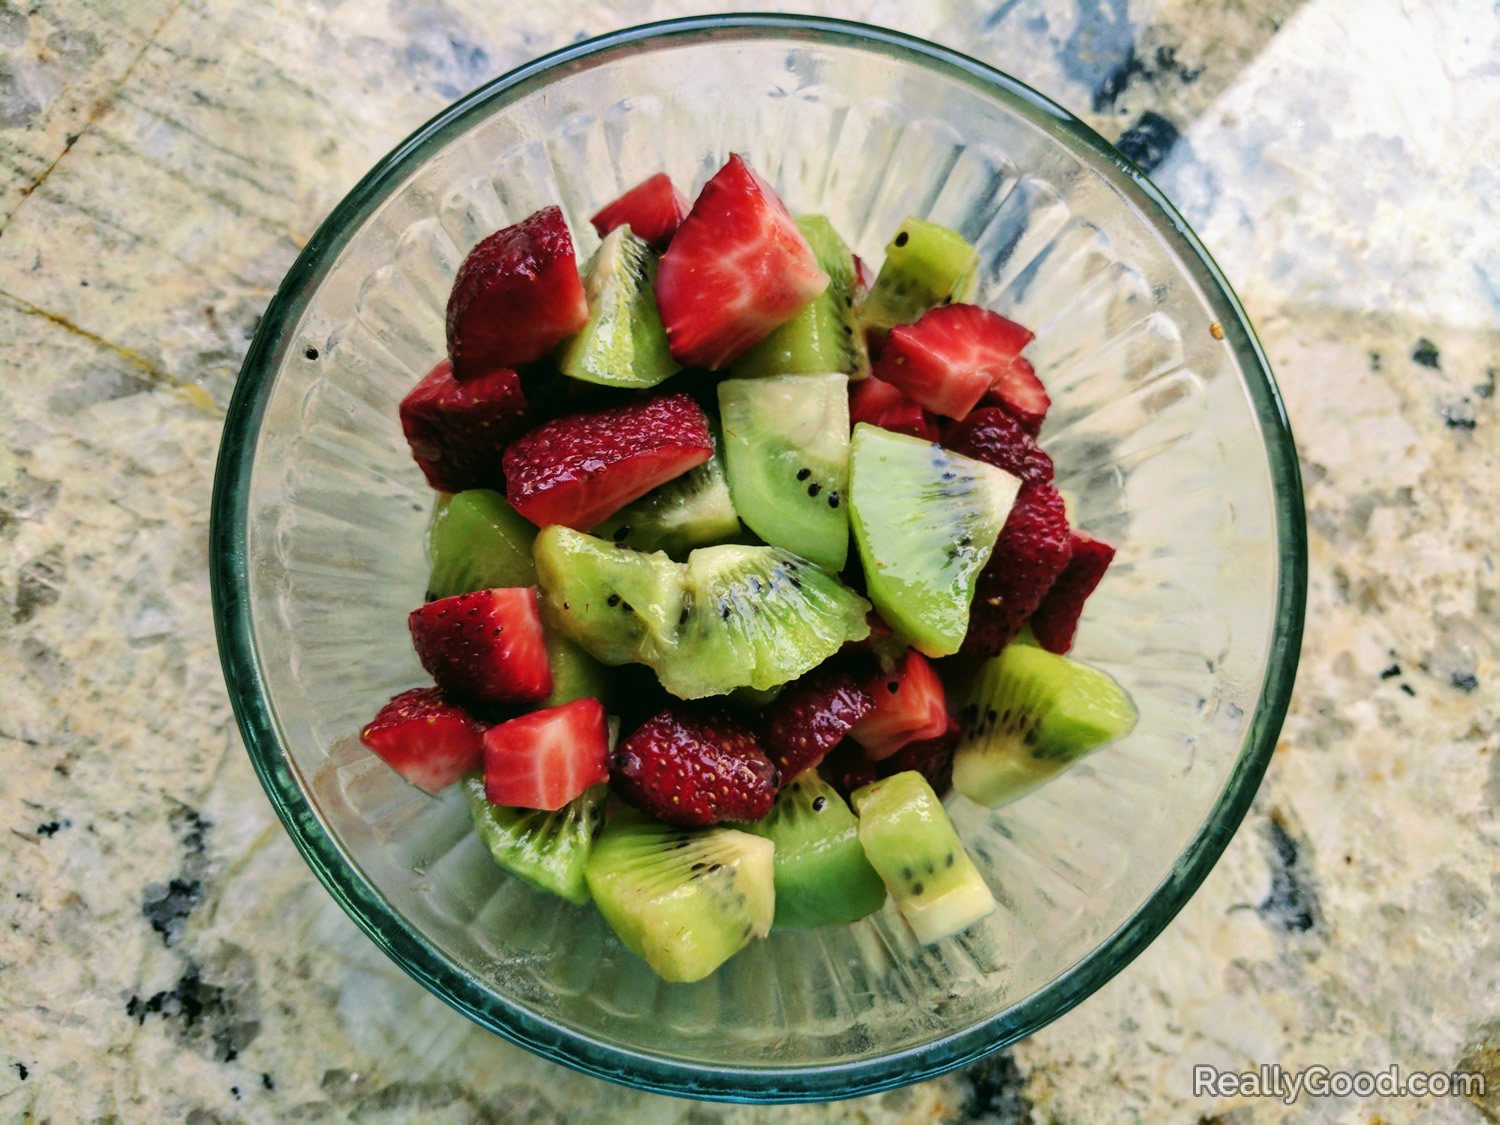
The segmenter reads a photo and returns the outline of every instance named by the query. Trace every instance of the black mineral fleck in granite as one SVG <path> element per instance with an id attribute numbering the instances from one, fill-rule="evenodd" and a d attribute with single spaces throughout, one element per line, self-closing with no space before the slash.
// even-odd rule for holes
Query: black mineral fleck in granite
<path id="1" fill-rule="evenodd" d="M 982 1121 L 996 1125 L 1021 1125 L 1034 1121 L 1034 1108 L 1026 1092 L 1026 1081 L 1017 1064 L 1011 1050 L 1004 1048 L 968 1068 L 964 1074 L 972 1086 L 961 1110 L 961 1120 Z"/>
<path id="2" fill-rule="evenodd" d="M 1415 691 L 1408 683 L 1402 683 L 1400 686 L 1401 691 L 1410 697 L 1415 697 L 1417 693 Z"/>
<path id="3" fill-rule="evenodd" d="M 1124 132 L 1116 143 L 1118 150 L 1145 172 L 1150 172 L 1160 165 L 1179 140 L 1179 131 L 1169 120 L 1151 111 L 1146 111 Z"/>
<path id="4" fill-rule="evenodd" d="M 1478 689 L 1479 684 L 1476 676 L 1472 673 L 1455 673 L 1450 676 L 1450 682 L 1453 687 L 1469 695 Z"/>
<path id="5" fill-rule="evenodd" d="M 14 1065 L 21 1081 L 26 1081 L 29 1076 L 29 1068 L 23 1063 L 17 1061 Z"/>
<path id="6" fill-rule="evenodd" d="M 189 915 L 202 899 L 202 886 L 198 879 L 173 878 L 167 885 L 151 884 L 145 889 L 142 913 L 152 927 L 162 938 L 164 944 L 169 947 L 179 939 Z"/>
<path id="7" fill-rule="evenodd" d="M 1477 419 L 1472 405 L 1468 399 L 1464 399 L 1459 403 L 1447 405 L 1443 409 L 1442 414 L 1445 425 L 1450 429 L 1471 432 L 1477 428 Z"/>
<path id="8" fill-rule="evenodd" d="M 259 1020 L 242 1014 L 243 995 L 237 1000 L 227 988 L 204 981 L 199 965 L 189 958 L 182 974 L 172 988 L 156 992 L 146 999 L 132 994 L 125 1006 L 125 1014 L 143 1026 L 150 1016 L 159 1016 L 165 1021 L 170 1021 L 177 1039 L 186 1045 L 203 1045 L 210 1056 L 220 1062 L 232 1062 L 259 1033 Z"/>
<path id="9" fill-rule="evenodd" d="M 1380 674 L 1380 680 L 1387 680 L 1401 675 L 1401 669 L 1399 665 L 1394 663 L 1383 670 Z"/>
<path id="10" fill-rule="evenodd" d="M 1440 353 L 1438 348 L 1432 340 L 1422 336 L 1418 341 L 1411 354 L 1412 360 L 1421 365 L 1433 369 L 1440 369 Z"/>
<path id="11" fill-rule="evenodd" d="M 1306 845 L 1292 836 L 1279 815 L 1274 812 L 1266 822 L 1264 834 L 1271 879 L 1269 893 L 1256 909 L 1263 921 L 1273 929 L 1286 933 L 1306 932 L 1318 924 L 1320 917 L 1318 899 L 1311 866 L 1306 854 Z"/>
<path id="12" fill-rule="evenodd" d="M 276 1088 L 276 1083 L 269 1073 L 262 1072 L 260 1076 L 261 1086 L 267 1091 L 274 1091 Z"/>
<path id="13" fill-rule="evenodd" d="M 54 820 L 38 825 L 35 831 L 39 837 L 49 838 L 54 836 L 60 831 L 72 826 L 72 821 L 66 817 L 59 820 Z"/>

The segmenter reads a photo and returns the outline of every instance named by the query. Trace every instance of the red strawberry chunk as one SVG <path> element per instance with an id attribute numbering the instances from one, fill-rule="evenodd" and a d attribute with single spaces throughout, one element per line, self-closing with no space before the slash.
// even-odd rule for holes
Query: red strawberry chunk
<path id="1" fill-rule="evenodd" d="M 888 758 L 910 742 L 934 738 L 945 732 L 949 720 L 944 689 L 930 663 L 918 651 L 909 650 L 891 673 L 876 675 L 866 687 L 875 704 L 868 714 L 850 729 L 850 736 L 864 747 L 866 756 L 875 761 Z"/>
<path id="2" fill-rule="evenodd" d="M 1071 647 L 1085 602 L 1098 585 L 1115 555 L 1114 547 L 1075 530 L 1071 535 L 1072 551 L 1070 560 L 1036 609 L 1029 622 L 1033 632 L 1041 646 L 1057 654 L 1066 653 Z"/>
<path id="3" fill-rule="evenodd" d="M 604 707 L 596 698 L 586 698 L 529 713 L 491 727 L 482 738 L 486 798 L 493 804 L 530 809 L 555 810 L 581 795 L 586 789 L 609 780 L 609 741 Z"/>
<path id="4" fill-rule="evenodd" d="M 361 741 L 409 782 L 434 795 L 480 765 L 484 727 L 461 707 L 445 698 L 440 689 L 418 688 L 397 695 L 387 702 L 360 734 Z"/>
<path id="5" fill-rule="evenodd" d="M 409 626 L 418 657 L 441 689 L 459 698 L 480 704 L 529 703 L 542 699 L 552 692 L 552 677 L 544 641 L 536 587 L 488 589 L 435 600 L 410 613 Z"/>
<path id="6" fill-rule="evenodd" d="M 515 441 L 506 449 L 503 461 L 508 501 L 518 512 L 541 527 L 559 523 L 581 531 L 591 529 L 630 502 L 709 459 L 714 449 L 703 410 L 687 394 L 675 393 L 610 409 L 556 418 Z"/>
<path id="7" fill-rule="evenodd" d="M 658 250 L 665 250 L 688 212 L 688 202 L 665 173 L 657 173 L 631 189 L 596 213 L 590 221 L 601 238 L 619 226 L 628 225 L 634 234 Z"/>
<path id="8" fill-rule="evenodd" d="M 611 776 L 615 788 L 626 800 L 666 823 L 699 827 L 725 821 L 755 821 L 769 813 L 780 780 L 779 773 L 751 732 L 724 715 L 700 709 L 665 710 L 646 722 L 616 748 Z"/>
<path id="9" fill-rule="evenodd" d="M 1015 417 L 997 407 L 981 407 L 962 420 L 945 427 L 943 445 L 952 451 L 987 463 L 1017 477 L 1024 483 L 1045 483 L 1053 480 L 1054 468 L 1052 458 L 1038 446 L 1034 438 Z"/>
<path id="10" fill-rule="evenodd" d="M 1050 405 L 1050 400 L 1031 363 L 1019 355 L 1008 367 L 997 372 L 986 401 L 994 402 L 1015 417 L 1026 432 L 1034 436 L 1039 433 Z"/>
<path id="11" fill-rule="evenodd" d="M 938 435 L 936 421 L 901 390 L 884 380 L 872 376 L 852 384 L 850 390 L 850 415 L 851 427 L 860 422 L 867 422 L 885 429 L 929 440 L 936 440 Z"/>
<path id="12" fill-rule="evenodd" d="M 963 303 L 932 308 L 913 324 L 892 328 L 873 373 L 898 387 L 924 408 L 953 419 L 964 417 L 1010 368 L 1022 349 L 1032 338 L 1032 332 L 986 309 Z"/>
<path id="13" fill-rule="evenodd" d="M 811 673 L 786 688 L 768 707 L 764 729 L 764 745 L 770 760 L 778 767 L 783 782 L 818 764 L 824 756 L 842 741 L 852 726 L 868 714 L 875 704 L 867 691 L 846 673 L 831 668 Z"/>
<path id="14" fill-rule="evenodd" d="M 1073 548 L 1062 498 L 1050 483 L 1023 484 L 996 544 L 990 560 L 979 576 L 971 608 L 969 629 L 961 650 L 965 653 L 993 657 L 1018 634 L 1070 560 Z"/>
<path id="15" fill-rule="evenodd" d="M 951 788 L 953 756 L 961 736 L 961 724 L 950 718 L 947 726 L 942 733 L 934 737 L 908 743 L 890 757 L 879 763 L 879 777 L 887 777 L 909 770 L 915 770 L 926 778 L 937 795 L 941 797 Z"/>
<path id="16" fill-rule="evenodd" d="M 399 410 L 402 428 L 414 457 L 432 488 L 451 493 L 473 488 L 502 488 L 504 484 L 501 454 L 505 444 L 526 427 L 527 404 L 517 372 L 501 367 L 459 384 L 453 377 L 450 362 L 445 359 L 415 386 L 401 402 Z"/>
<path id="17" fill-rule="evenodd" d="M 455 377 L 461 381 L 477 378 L 498 367 L 517 367 L 547 357 L 563 340 L 582 329 L 588 318 L 588 309 L 569 231 L 560 209 L 554 206 L 542 209 L 521 222 L 490 235 L 473 248 L 460 267 L 447 305 L 447 343 Z"/>
<path id="18" fill-rule="evenodd" d="M 738 155 L 734 155 L 707 183 L 660 261 L 655 290 L 672 355 L 685 365 L 721 369 L 812 301 L 829 283 L 828 275 L 818 267 L 812 250 L 776 193 Z"/>

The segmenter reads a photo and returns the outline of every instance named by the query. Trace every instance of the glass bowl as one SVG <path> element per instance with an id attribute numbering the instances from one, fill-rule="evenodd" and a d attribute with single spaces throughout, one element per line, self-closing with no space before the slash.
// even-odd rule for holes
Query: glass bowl
<path id="1" fill-rule="evenodd" d="M 546 1057 L 631 1086 L 696 1097 L 775 1101 L 844 1097 L 918 1081 L 1025 1036 L 1079 1002 L 1134 958 L 1179 909 L 1214 864 L 1254 795 L 1284 716 L 1300 646 L 1306 567 L 1302 501 L 1294 447 L 1267 362 L 1227 282 L 1180 218 L 1142 175 L 1082 123 L 1017 81 L 956 53 L 885 30 L 819 18 L 740 16 L 681 20 L 623 31 L 553 53 L 483 87 L 432 120 L 377 165 L 324 222 L 282 284 L 249 351 L 228 415 L 215 484 L 211 552 L 214 603 L 223 665 L 242 734 L 269 797 L 307 862 L 354 920 L 413 977 L 476 1022 Z M 1118 559 L 1086 613 L 1075 656 L 1109 670 L 1134 696 L 1142 716 L 1137 731 L 1029 797 L 996 812 L 951 797 L 951 815 L 1002 906 L 984 922 L 935 946 L 919 946 L 891 907 L 853 926 L 771 935 L 696 985 L 664 984 L 617 942 L 594 911 L 544 896 L 505 874 L 487 856 L 455 791 L 435 800 L 408 786 L 357 743 L 356 731 L 390 694 L 424 682 L 403 622 L 424 592 L 423 529 L 432 500 L 397 428 L 396 403 L 443 352 L 445 295 L 464 252 L 482 236 L 549 203 L 561 202 L 585 257 L 596 243 L 585 217 L 631 184 L 660 169 L 693 192 L 732 150 L 746 154 L 796 212 L 824 212 L 868 260 L 908 213 L 956 226 L 981 249 L 981 302 L 1037 330 L 1030 355 L 1056 403 L 1043 433 L 1075 523 L 1118 546 Z"/>

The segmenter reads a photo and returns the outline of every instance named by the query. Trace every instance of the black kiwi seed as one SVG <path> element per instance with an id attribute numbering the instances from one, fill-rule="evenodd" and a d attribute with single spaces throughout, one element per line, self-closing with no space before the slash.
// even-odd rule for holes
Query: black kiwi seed
<path id="1" fill-rule="evenodd" d="M 687 606 L 684 606 L 680 613 L 678 621 L 679 625 L 683 625 L 687 623 L 690 615 L 690 612 Z"/>
<path id="2" fill-rule="evenodd" d="M 715 862 L 709 866 L 708 871 L 710 874 L 715 873 L 722 869 L 722 863 Z"/>
<path id="3" fill-rule="evenodd" d="M 629 614 L 635 613 L 633 607 L 629 602 L 622 602 L 621 605 L 622 612 Z"/>
<path id="4" fill-rule="evenodd" d="M 946 856 L 944 864 L 945 867 L 951 868 L 956 860 L 954 854 L 950 851 Z"/>
<path id="5" fill-rule="evenodd" d="M 909 240 L 909 235 L 907 231 L 903 230 L 899 232 L 894 241 L 895 247 L 900 248 L 906 246 Z"/>
<path id="6" fill-rule="evenodd" d="M 695 863 L 691 866 L 690 870 L 694 872 L 701 872 L 706 866 L 705 862 L 700 861 Z"/>
<path id="7" fill-rule="evenodd" d="M 902 878 L 905 880 L 912 880 L 914 873 L 910 866 L 904 866 L 902 872 Z"/>
<path id="8" fill-rule="evenodd" d="M 920 881 L 913 884 L 912 889 L 912 894 L 915 896 L 920 896 L 924 890 L 924 884 Z"/>
<path id="9" fill-rule="evenodd" d="M 830 508 L 837 509 L 840 504 L 840 497 L 838 491 L 832 491 L 827 498 L 827 502 Z"/>
<path id="10" fill-rule="evenodd" d="M 721 604 L 721 619 L 727 621 L 732 615 L 732 610 L 729 604 L 726 602 Z"/>
<path id="11" fill-rule="evenodd" d="M 942 472 L 940 479 L 946 482 L 951 482 L 956 480 L 956 474 L 950 470 Z"/>
<path id="12" fill-rule="evenodd" d="M 811 497 L 816 497 L 821 491 L 822 486 L 817 482 L 813 482 L 807 486 L 807 494 Z"/>
<path id="13" fill-rule="evenodd" d="M 826 807 L 827 803 L 826 798 L 822 796 L 818 796 L 814 800 L 811 807 L 814 812 L 821 812 Z"/>
<path id="14" fill-rule="evenodd" d="M 796 479 L 799 481 L 806 481 L 811 475 L 811 469 L 805 467 L 800 469 L 796 475 Z"/>
<path id="15" fill-rule="evenodd" d="M 607 599 L 607 605 L 611 607 L 618 606 L 621 602 L 621 597 L 615 593 L 611 593 Z"/>

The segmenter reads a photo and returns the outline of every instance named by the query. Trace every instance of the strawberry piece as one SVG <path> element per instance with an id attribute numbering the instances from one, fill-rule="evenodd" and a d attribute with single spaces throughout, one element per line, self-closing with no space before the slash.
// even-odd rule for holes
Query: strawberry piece
<path id="1" fill-rule="evenodd" d="M 781 777 L 753 735 L 725 715 L 698 709 L 665 710 L 646 722 L 616 748 L 611 776 L 616 790 L 631 803 L 666 823 L 700 827 L 725 821 L 755 821 L 768 814 Z"/>
<path id="2" fill-rule="evenodd" d="M 1052 458 L 1038 446 L 1034 438 L 1015 417 L 997 407 L 983 407 L 974 411 L 961 421 L 947 425 L 944 430 L 943 445 L 952 451 L 987 463 L 1017 477 L 1025 483 L 1045 483 L 1053 480 L 1054 468 Z"/>
<path id="3" fill-rule="evenodd" d="M 552 691 L 552 676 L 543 637 L 536 587 L 484 589 L 430 602 L 409 614 L 408 623 L 418 657 L 441 689 L 455 696 L 478 704 L 529 703 L 542 699 Z"/>
<path id="4" fill-rule="evenodd" d="M 861 294 L 868 293 L 873 286 L 875 279 L 875 274 L 871 272 L 867 263 L 857 254 L 852 254 L 854 275 L 856 292 Z"/>
<path id="5" fill-rule="evenodd" d="M 539 527 L 560 524 L 585 532 L 645 493 L 708 460 L 714 450 L 707 420 L 701 408 L 687 394 L 675 393 L 615 408 L 560 417 L 519 438 L 506 449 L 503 461 L 509 504 Z"/>
<path id="6" fill-rule="evenodd" d="M 518 373 L 506 368 L 495 369 L 461 384 L 454 379 L 450 362 L 444 359 L 403 398 L 399 410 L 402 428 L 414 457 L 431 487 L 440 491 L 455 492 L 473 488 L 504 488 L 501 452 L 507 442 L 526 427 L 527 403 Z"/>
<path id="7" fill-rule="evenodd" d="M 944 689 L 928 660 L 915 650 L 908 650 L 892 672 L 876 675 L 866 687 L 873 701 L 873 708 L 849 730 L 850 736 L 865 748 L 865 756 L 876 762 L 889 757 L 909 743 L 934 738 L 944 733 L 949 720 Z"/>
<path id="8" fill-rule="evenodd" d="M 473 248 L 459 268 L 447 306 L 447 344 L 455 378 L 463 382 L 496 369 L 517 367 L 547 357 L 564 339 L 582 329 L 588 318 L 588 308 L 569 232 L 560 208 L 554 206 L 542 209 L 521 222 L 490 235 Z"/>
<path id="9" fill-rule="evenodd" d="M 1025 431 L 1034 436 L 1039 433 L 1050 404 L 1050 400 L 1031 363 L 1019 355 L 1006 369 L 997 372 L 986 401 L 994 402 L 1016 418 Z"/>
<path id="10" fill-rule="evenodd" d="M 944 731 L 935 737 L 910 742 L 890 757 L 878 763 L 880 777 L 887 777 L 909 770 L 915 770 L 926 778 L 939 798 L 951 788 L 953 756 L 961 736 L 962 726 L 951 717 Z"/>
<path id="11" fill-rule="evenodd" d="M 826 754 L 841 742 L 852 727 L 873 709 L 875 703 L 867 691 L 845 672 L 826 668 L 813 673 L 788 686 L 768 707 L 764 730 L 764 743 L 767 755 L 780 771 L 783 783 L 818 764 Z"/>
<path id="12" fill-rule="evenodd" d="M 998 538 L 990 560 L 978 578 L 971 608 L 969 629 L 961 650 L 967 654 L 994 656 L 1018 634 L 1070 560 L 1073 548 L 1062 498 L 1050 483 L 1024 484 Z"/>
<path id="13" fill-rule="evenodd" d="M 486 798 L 494 805 L 554 811 L 609 778 L 609 740 L 604 707 L 592 697 L 538 710 L 491 727 L 482 738 Z"/>
<path id="14" fill-rule="evenodd" d="M 590 221 L 601 238 L 619 226 L 628 225 L 635 235 L 659 251 L 667 247 L 688 212 L 689 203 L 665 173 L 657 173 L 631 189 L 596 213 Z"/>
<path id="15" fill-rule="evenodd" d="M 953 419 L 963 418 L 1003 378 L 1008 390 L 1013 380 L 1007 374 L 1022 349 L 1032 338 L 1032 332 L 988 310 L 966 303 L 932 308 L 913 324 L 895 326 L 890 332 L 873 374 L 897 386 L 924 408 Z M 1038 381 L 1035 389 L 1041 393 L 1041 413 L 1046 413 L 1046 396 Z"/>
<path id="16" fill-rule="evenodd" d="M 732 155 L 724 167 L 709 180 L 660 261 L 655 290 L 672 355 L 685 365 L 720 370 L 812 301 L 829 283 L 828 275 L 819 268 L 811 248 L 776 193 L 737 155 Z"/>
<path id="17" fill-rule="evenodd" d="M 400 693 L 387 702 L 361 732 L 360 741 L 412 784 L 434 795 L 480 765 L 484 727 L 461 707 L 445 698 L 440 689 L 420 688 Z"/>
<path id="18" fill-rule="evenodd" d="M 938 430 L 934 419 L 902 391 L 884 380 L 872 376 L 850 385 L 850 425 L 865 422 L 896 432 L 928 440 L 937 440 Z"/>
<path id="19" fill-rule="evenodd" d="M 1066 653 L 1071 647 L 1085 602 L 1098 585 L 1115 555 L 1114 547 L 1075 530 L 1071 535 L 1072 552 L 1070 560 L 1031 616 L 1029 624 L 1042 647 L 1059 654 Z"/>
<path id="20" fill-rule="evenodd" d="M 882 776 L 882 763 L 868 758 L 861 747 L 855 742 L 846 740 L 827 755 L 820 766 L 820 773 L 846 800 L 853 791 L 877 780 Z"/>

